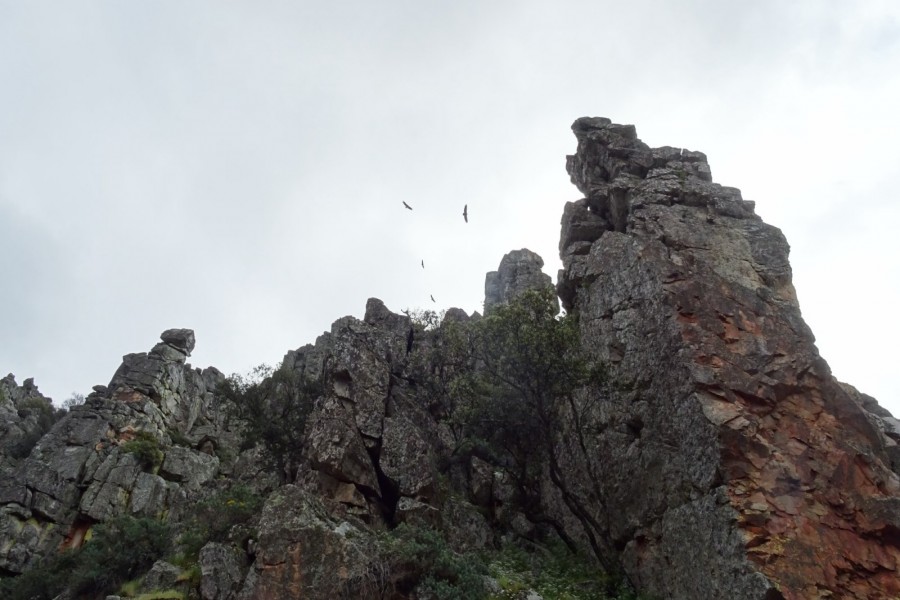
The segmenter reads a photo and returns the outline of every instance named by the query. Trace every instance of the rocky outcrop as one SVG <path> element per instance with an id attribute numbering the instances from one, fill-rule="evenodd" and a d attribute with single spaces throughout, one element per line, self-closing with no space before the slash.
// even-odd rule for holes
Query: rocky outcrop
<path id="1" fill-rule="evenodd" d="M 21 386 L 17 385 L 14 375 L 10 374 L 0 380 L 0 470 L 6 468 L 11 469 L 21 459 L 28 455 L 38 440 L 49 428 L 58 417 L 50 399 L 42 395 L 31 378 L 25 380 Z"/>
<path id="2" fill-rule="evenodd" d="M 738 190 L 713 183 L 704 154 L 676 148 L 650 148 L 639 140 L 633 127 L 612 124 L 609 120 L 584 118 L 573 125 L 579 149 L 566 163 L 573 182 L 586 197 L 566 206 L 563 218 L 558 289 L 564 307 L 579 314 L 585 347 L 609 366 L 612 385 L 592 392 L 604 400 L 593 407 L 590 470 L 571 452 L 571 465 L 596 474 L 606 509 L 597 515 L 619 548 L 628 574 L 641 590 L 666 598 L 893 598 L 900 594 L 900 481 L 891 467 L 896 445 L 895 421 L 871 400 L 858 396 L 834 380 L 802 318 L 791 281 L 787 242 L 779 230 L 762 222 Z"/>
<path id="3" fill-rule="evenodd" d="M 238 596 L 238 600 L 267 600 L 273 598 L 371 598 L 382 597 L 387 583 L 384 577 L 384 566 L 379 564 L 369 536 L 365 529 L 348 521 L 334 519 L 317 499 L 296 486 L 289 485 L 278 490 L 268 499 L 260 520 L 258 547 L 255 560 Z"/>
<path id="4" fill-rule="evenodd" d="M 544 264 L 543 259 L 535 253 L 527 249 L 522 249 L 509 252 L 502 259 L 497 271 L 488 272 L 485 279 L 485 296 L 484 307 L 486 312 L 495 306 L 508 303 L 525 291 L 537 289 L 542 289 L 552 286 L 552 279 L 541 270 Z"/>
<path id="5" fill-rule="evenodd" d="M 108 386 L 97 386 L 83 405 L 75 407 L 37 443 L 16 470 L 0 481 L 0 572 L 20 573 L 37 560 L 61 548 L 79 547 L 93 524 L 124 514 L 154 517 L 178 511 L 198 489 L 218 472 L 220 459 L 199 450 L 202 441 L 226 444 L 235 435 L 226 428 L 226 417 L 214 399 L 213 389 L 223 377 L 215 369 L 194 370 L 185 362 L 194 345 L 193 331 L 181 329 L 164 331 L 161 342 L 148 353 L 128 354 Z M 160 465 L 146 465 L 127 445 L 138 437 L 159 450 Z M 35 402 L 37 397 L 26 392 L 22 401 Z M 23 394 L 17 391 L 9 397 L 17 399 Z M 189 445 L 185 447 L 174 444 L 173 439 Z"/>
<path id="6" fill-rule="evenodd" d="M 496 548 L 500 539 L 561 540 L 621 572 L 640 591 L 657 598 L 762 600 L 822 598 L 896 598 L 900 593 L 900 424 L 872 398 L 834 380 L 800 314 L 791 279 L 787 243 L 779 230 L 762 222 L 738 190 L 715 184 L 704 154 L 672 147 L 648 148 L 633 128 L 596 118 L 575 121 L 578 151 L 568 159 L 569 174 L 584 197 L 563 210 L 557 292 L 570 319 L 577 319 L 583 349 L 595 365 L 587 386 L 553 386 L 514 394 L 522 372 L 501 384 L 484 377 L 489 355 L 477 353 L 479 326 L 501 319 L 497 307 L 552 284 L 538 255 L 526 249 L 509 252 L 485 279 L 485 317 L 450 308 L 442 324 L 394 313 L 374 297 L 368 301 L 363 318 L 341 317 L 313 343 L 288 352 L 268 379 L 229 392 L 216 368 L 194 369 L 186 362 L 197 342 L 191 329 L 167 329 L 149 352 L 126 355 L 113 377 L 46 432 L 49 404 L 29 379 L 19 387 L 11 376 L 0 380 L 0 579 L 21 573 L 60 549 L 80 547 L 95 525 L 123 514 L 166 519 L 197 561 L 188 572 L 160 559 L 142 579 L 139 592 L 184 592 L 208 600 L 280 598 L 412 598 L 425 575 L 440 578 L 453 553 Z M 490 445 L 488 428 L 500 428 L 503 415 L 478 412 L 482 405 L 499 406 L 500 395 L 546 400 L 528 405 L 541 415 L 539 429 L 517 420 L 507 443 L 541 449 L 518 458 Z M 429 533 L 398 553 L 391 529 Z M 254 429 L 247 407 L 283 430 Z M 273 461 L 266 437 L 275 435 L 285 455 Z M 426 550 L 443 558 L 428 567 L 415 563 Z M 553 353 L 570 367 L 578 350 Z"/>

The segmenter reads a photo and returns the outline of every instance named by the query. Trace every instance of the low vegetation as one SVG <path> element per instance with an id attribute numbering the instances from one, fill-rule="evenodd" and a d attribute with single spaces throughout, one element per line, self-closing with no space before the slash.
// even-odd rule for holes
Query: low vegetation
<path id="1" fill-rule="evenodd" d="M 178 542 L 179 554 L 175 561 L 183 567 L 189 569 L 197 562 L 201 548 L 208 542 L 232 542 L 240 548 L 253 533 L 251 523 L 259 513 L 263 500 L 248 487 L 241 485 L 234 485 L 228 489 L 214 494 L 206 499 L 197 503 Z"/>
<path id="2" fill-rule="evenodd" d="M 386 559 L 395 565 L 393 570 L 399 574 L 398 588 L 402 594 L 415 590 L 419 597 L 441 600 L 481 600 L 487 597 L 484 578 L 487 572 L 484 562 L 454 553 L 438 530 L 401 524 L 385 537 Z"/>
<path id="3" fill-rule="evenodd" d="M 134 438 L 122 445 L 122 451 L 134 454 L 142 466 L 149 471 L 155 471 L 161 466 L 164 456 L 158 440 L 151 433 L 144 431 L 139 431 L 135 433 Z"/>
<path id="4" fill-rule="evenodd" d="M 17 577 L 0 581 L 0 596 L 6 600 L 52 600 L 65 589 L 69 590 L 77 597 L 95 597 L 113 593 L 126 581 L 144 573 L 154 562 L 168 553 L 172 546 L 172 534 L 167 525 L 155 519 L 127 517 L 122 516 L 96 526 L 94 536 L 78 550 L 67 551 L 49 558 L 36 567 Z"/>

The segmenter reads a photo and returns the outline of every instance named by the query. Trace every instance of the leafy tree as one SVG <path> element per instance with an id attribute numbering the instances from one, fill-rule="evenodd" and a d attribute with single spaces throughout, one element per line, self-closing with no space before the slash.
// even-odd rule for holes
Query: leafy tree
<path id="1" fill-rule="evenodd" d="M 444 394 L 444 406 L 446 421 L 459 440 L 456 450 L 461 457 L 471 453 L 503 470 L 515 485 L 519 507 L 533 522 L 551 527 L 574 553 L 577 545 L 561 524 L 542 508 L 541 487 L 546 473 L 573 515 L 578 518 L 596 557 L 608 572 L 619 573 L 614 549 L 605 537 L 606 528 L 596 521 L 580 497 L 566 480 L 561 463 L 560 438 L 573 434 L 587 457 L 582 420 L 586 405 L 576 402 L 576 396 L 589 385 L 602 382 L 606 376 L 602 366 L 592 363 L 582 349 L 576 315 L 559 316 L 554 290 L 548 289 L 525 292 L 510 303 L 495 307 L 483 318 L 469 323 L 450 323 L 436 346 L 437 361 L 445 361 L 434 378 Z M 596 488 L 594 502 L 602 501 L 602 496 Z"/>
<path id="2" fill-rule="evenodd" d="M 316 400 L 323 392 L 321 379 L 311 378 L 297 371 L 282 367 L 274 369 L 264 364 L 253 370 L 249 376 L 234 374 L 220 386 L 219 393 L 231 403 L 236 415 L 245 422 L 244 449 L 260 444 L 267 464 L 290 480 L 302 458 L 302 436 L 307 420 Z"/>

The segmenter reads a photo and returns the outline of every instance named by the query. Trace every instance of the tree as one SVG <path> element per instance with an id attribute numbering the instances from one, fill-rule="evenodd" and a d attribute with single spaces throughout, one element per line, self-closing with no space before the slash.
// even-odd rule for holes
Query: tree
<path id="1" fill-rule="evenodd" d="M 321 380 L 284 367 L 275 368 L 265 365 L 259 365 L 247 376 L 233 374 L 219 388 L 219 393 L 230 402 L 235 414 L 245 423 L 243 448 L 248 448 L 260 444 L 267 464 L 290 480 L 302 458 L 303 447 L 302 440 L 307 420 L 317 398 L 322 394 L 323 388 Z"/>
<path id="2" fill-rule="evenodd" d="M 85 399 L 84 395 L 73 391 L 69 398 L 68 398 L 62 402 L 61 408 L 67 411 L 71 410 L 74 407 L 83 405 L 85 403 Z"/>
<path id="3" fill-rule="evenodd" d="M 590 362 L 582 350 L 577 319 L 574 315 L 559 316 L 554 290 L 549 288 L 524 293 L 508 304 L 496 307 L 484 317 L 447 336 L 454 350 L 451 355 L 469 356 L 470 369 L 457 368 L 446 385 L 446 390 L 460 394 L 455 400 L 448 401 L 465 441 L 459 448 L 477 455 L 507 473 L 517 488 L 520 509 L 534 522 L 551 526 L 574 552 L 576 545 L 560 523 L 544 511 L 541 500 L 541 487 L 546 473 L 571 512 L 580 522 L 594 554 L 607 572 L 620 574 L 614 549 L 606 538 L 606 528 L 599 523 L 567 482 L 561 464 L 560 437 L 574 433 L 582 450 L 586 453 L 581 416 L 586 408 L 576 404 L 575 395 L 590 384 L 600 383 L 606 375 L 602 366 Z M 595 501 L 602 501 L 598 488 Z"/>

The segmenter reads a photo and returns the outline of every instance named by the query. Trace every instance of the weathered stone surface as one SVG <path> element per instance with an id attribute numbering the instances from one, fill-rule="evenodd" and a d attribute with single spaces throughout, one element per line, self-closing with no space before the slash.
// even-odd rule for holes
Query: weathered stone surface
<path id="1" fill-rule="evenodd" d="M 147 593 L 159 591 L 167 591 L 178 587 L 181 570 L 177 567 L 165 561 L 161 560 L 154 563 L 150 570 L 144 577 L 139 588 L 142 593 Z"/>
<path id="2" fill-rule="evenodd" d="M 81 512 L 98 521 L 104 521 L 116 515 L 124 513 L 135 485 L 138 475 L 142 473 L 143 469 L 135 455 L 130 453 L 121 452 L 117 449 L 110 453 L 95 474 L 93 480 L 81 498 L 79 508 Z"/>
<path id="3" fill-rule="evenodd" d="M 28 455 L 40 437 L 54 420 L 55 410 L 50 399 L 42 395 L 32 379 L 26 379 L 21 386 L 17 385 L 14 375 L 10 374 L 0 380 L 0 468 L 12 468 Z"/>
<path id="4" fill-rule="evenodd" d="M 320 470 L 341 481 L 354 483 L 375 490 L 379 489 L 376 473 L 370 457 L 356 427 L 356 422 L 337 398 L 326 398 L 320 409 L 313 413 L 308 436 L 309 449 L 313 468 Z"/>
<path id="5" fill-rule="evenodd" d="M 564 406 L 551 464 L 536 465 L 532 491 L 518 488 L 505 465 L 460 437 L 441 379 L 440 333 L 392 312 L 379 299 L 369 299 L 363 319 L 343 317 L 313 343 L 287 353 L 282 367 L 323 385 L 303 430 L 295 432 L 302 457 L 287 473 L 271 473 L 258 448 L 246 449 L 240 419 L 215 394 L 225 376 L 214 368 L 194 369 L 185 361 L 196 345 L 192 330 L 168 329 L 150 352 L 127 355 L 108 386 L 95 386 L 93 393 L 22 456 L 12 458 L 5 449 L 30 431 L 22 400 L 47 407 L 32 381 L 0 380 L 0 572 L 18 574 L 49 553 L 80 546 L 91 524 L 123 514 L 166 518 L 178 528 L 191 518 L 196 502 L 239 483 L 265 499 L 257 538 L 205 544 L 200 556 L 200 596 L 205 599 L 408 597 L 415 578 L 410 565 L 391 564 L 375 532 L 402 523 L 438 528 L 458 552 L 494 547 L 498 539 L 519 536 L 534 539 L 559 532 L 579 546 L 607 545 L 639 590 L 658 598 L 763 600 L 821 598 L 894 598 L 900 596 L 900 423 L 871 398 L 833 379 L 801 317 L 791 280 L 787 243 L 780 231 L 762 222 L 738 190 L 713 183 L 705 154 L 676 147 L 650 148 L 638 140 L 635 127 L 587 117 L 573 124 L 579 150 L 566 161 L 570 176 L 585 198 L 566 204 L 561 221 L 559 295 L 565 308 L 578 314 L 585 350 L 609 369 L 610 382 L 580 390 Z M 512 251 L 486 279 L 485 310 L 551 284 L 536 253 Z M 147 432 L 165 455 L 156 474 L 123 449 L 140 432 Z M 154 587 L 174 585 L 175 568 L 159 562 L 143 582 Z M 481 317 L 451 308 L 445 319 L 466 328 Z"/>
<path id="6" fill-rule="evenodd" d="M 527 249 L 513 250 L 506 254 L 501 261 L 498 270 L 490 272 L 486 275 L 485 284 L 485 312 L 494 306 L 507 303 L 522 293 L 529 290 L 542 289 L 552 286 L 552 281 L 550 277 L 542 272 L 543 260 L 540 256 Z"/>
<path id="7" fill-rule="evenodd" d="M 384 474 L 398 484 L 398 490 L 401 495 L 413 497 L 427 497 L 431 495 L 431 489 L 436 475 L 434 465 L 433 440 L 427 439 L 423 430 L 403 414 L 395 414 L 395 416 L 385 419 L 380 465 Z"/>
<path id="8" fill-rule="evenodd" d="M 0 456 L 0 541 L 0 569 L 13 573 L 21 572 L 36 560 L 62 547 L 79 547 L 91 522 L 105 520 L 121 514 L 156 517 L 179 512 L 175 504 L 188 502 L 184 487 L 194 491 L 216 474 L 218 459 L 186 447 L 167 448 L 171 431 L 186 439 L 213 439 L 236 448 L 239 443 L 228 429 L 228 416 L 219 408 L 211 391 L 224 378 L 216 369 L 194 370 L 184 361 L 195 342 L 191 330 L 169 330 L 150 354 L 128 354 L 109 386 L 97 386 L 82 405 L 69 412 L 34 447 L 27 458 L 10 471 Z M 148 433 L 168 455 L 163 472 L 172 482 L 147 472 L 134 456 L 121 448 L 139 432 Z M 45 401 L 31 381 L 3 397 L 27 400 L 36 407 Z M 15 381 L 10 378 L 0 381 L 0 388 L 7 391 Z M 0 401 L 0 417 L 10 412 L 8 404 Z"/>
<path id="9" fill-rule="evenodd" d="M 189 357 L 195 346 L 195 338 L 194 331 L 190 329 L 170 329 L 163 332 L 160 336 L 163 342 L 183 352 Z"/>
<path id="10" fill-rule="evenodd" d="M 166 451 L 165 456 L 158 474 L 163 478 L 180 483 L 188 489 L 197 489 L 216 475 L 219 467 L 219 461 L 217 457 L 182 447 L 174 446 Z"/>
<path id="11" fill-rule="evenodd" d="M 644 592 L 672 598 L 888 598 L 900 595 L 900 543 L 891 514 L 900 486 L 886 450 L 890 423 L 881 415 L 881 426 L 832 377 L 802 319 L 791 280 L 787 242 L 778 230 L 762 222 L 736 190 L 711 183 L 704 155 L 671 148 L 650 150 L 627 130 L 597 119 L 577 120 L 578 152 L 567 161 L 570 174 L 592 211 L 614 225 L 595 240 L 576 239 L 592 245 L 586 254 L 581 248 L 560 274 L 559 290 L 565 307 L 578 309 L 585 347 L 610 366 L 614 386 L 593 392 L 602 402 L 585 401 L 593 413 L 589 457 L 574 449 L 567 454 L 572 476 L 583 480 L 581 493 L 588 497 L 591 479 L 607 502 L 610 535 L 621 548 L 627 572 Z"/>
<path id="12" fill-rule="evenodd" d="M 372 551 L 367 532 L 348 522 L 333 520 L 321 504 L 298 487 L 289 485 L 279 489 L 269 497 L 263 510 L 259 526 L 259 537 L 255 560 L 238 597 L 241 600 L 267 600 L 273 598 L 381 598 L 386 582 L 381 579 L 383 572 L 377 557 Z"/>
<path id="13" fill-rule="evenodd" d="M 200 594 L 202 600 L 233 600 L 236 596 L 244 579 L 246 567 L 243 554 L 228 546 L 212 542 L 207 544 L 201 549 L 199 557 L 199 564 L 201 571 Z"/>

